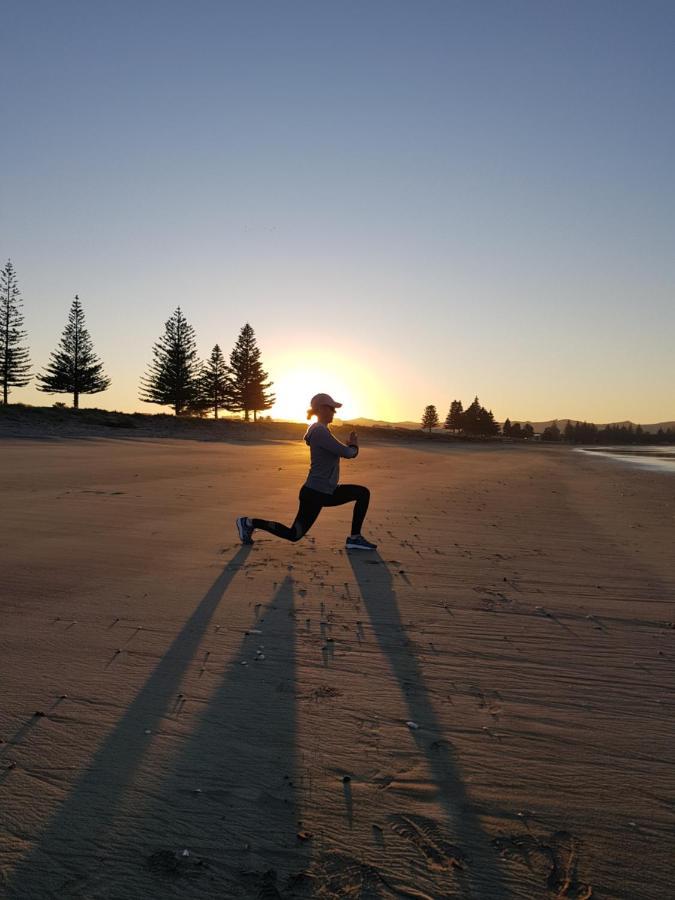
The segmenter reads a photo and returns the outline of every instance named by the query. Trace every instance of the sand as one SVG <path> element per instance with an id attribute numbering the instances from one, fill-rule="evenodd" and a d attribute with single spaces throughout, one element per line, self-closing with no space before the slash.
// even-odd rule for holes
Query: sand
<path id="1" fill-rule="evenodd" d="M 306 467 L 306 449 L 298 443 L 203 444 L 187 441 L 5 439 L 0 444 L 0 896 L 10 898 L 257 898 L 610 898 L 618 900 L 671 897 L 675 803 L 673 674 L 675 670 L 675 480 L 562 448 L 372 445 L 343 467 L 343 480 L 369 484 L 373 494 L 366 534 L 380 543 L 378 553 L 349 557 L 343 549 L 350 509 L 325 510 L 307 539 L 293 546 L 262 534 L 252 548 L 241 548 L 233 531 L 236 514 L 291 520 Z"/>

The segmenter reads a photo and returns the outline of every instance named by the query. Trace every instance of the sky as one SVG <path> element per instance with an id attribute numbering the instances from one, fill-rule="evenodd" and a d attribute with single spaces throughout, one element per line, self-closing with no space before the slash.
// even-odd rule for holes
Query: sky
<path id="1" fill-rule="evenodd" d="M 168 317 L 179 304 L 196 332 L 202 358 L 218 343 L 228 355 L 244 322 L 252 325 L 277 394 L 276 417 L 303 419 L 310 395 L 323 390 L 344 401 L 343 416 L 415 421 L 431 402 L 444 418 L 452 399 L 479 399 L 499 420 L 567 418 L 648 423 L 675 419 L 675 178 L 675 3 L 650 0 L 533 0 L 269 2 L 5 0 L 3 14 L 0 167 L 0 266 L 10 257 L 17 272 L 34 368 L 41 371 L 59 340 L 73 295 L 80 294 L 90 334 L 113 385 L 104 393 L 81 398 L 81 406 L 160 412 L 138 399 L 140 381 Z M 69 398 L 39 393 L 33 385 L 13 392 L 11 400 L 43 405 Z"/>

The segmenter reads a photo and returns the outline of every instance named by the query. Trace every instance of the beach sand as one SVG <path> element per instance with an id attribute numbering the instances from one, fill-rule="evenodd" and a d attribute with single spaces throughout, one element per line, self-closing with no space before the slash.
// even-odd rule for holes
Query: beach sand
<path id="1" fill-rule="evenodd" d="M 435 898 L 609 898 L 623 900 L 671 898 L 675 808 L 674 676 L 675 668 L 675 477 L 637 470 L 559 447 L 365 445 L 357 461 L 343 463 L 342 480 L 370 485 L 373 500 L 365 534 L 380 543 L 377 554 L 346 555 L 350 508 L 325 510 L 307 539 L 294 546 L 260 533 L 254 547 L 241 548 L 233 524 L 239 513 L 291 522 L 308 461 L 302 443 L 203 444 L 185 441 L 7 439 L 0 443 L 0 896 L 10 898 Z"/>

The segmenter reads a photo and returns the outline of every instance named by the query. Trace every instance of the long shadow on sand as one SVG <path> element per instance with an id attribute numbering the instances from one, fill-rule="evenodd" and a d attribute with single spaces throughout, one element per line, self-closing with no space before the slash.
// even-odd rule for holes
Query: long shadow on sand
<path id="1" fill-rule="evenodd" d="M 411 732 L 420 751 L 425 756 L 438 790 L 438 798 L 445 811 L 453 842 L 465 850 L 471 861 L 467 868 L 467 876 L 460 879 L 458 886 L 464 895 L 479 900 L 501 900 L 508 897 L 490 840 L 473 809 L 462 780 L 455 751 L 447 741 L 443 740 L 441 727 L 433 708 L 418 662 L 409 648 L 389 570 L 379 553 L 370 553 L 365 556 L 349 554 L 349 558 L 378 643 L 398 682 L 411 720 L 421 727 Z"/>
<path id="2" fill-rule="evenodd" d="M 154 732 L 175 702 L 178 689 L 216 610 L 228 587 L 248 555 L 250 548 L 243 547 L 238 550 L 203 598 L 150 677 L 94 757 L 90 766 L 73 787 L 39 837 L 34 847 L 10 875 L 6 896 L 23 900 L 54 895 L 64 897 L 81 896 L 76 887 L 86 872 L 96 870 L 101 864 L 102 849 L 108 846 L 119 807 L 147 753 Z"/>
<path id="3" fill-rule="evenodd" d="M 214 897 L 280 897 L 289 876 L 298 875 L 307 863 L 308 847 L 300 839 L 299 804 L 310 797 L 310 786 L 302 779 L 296 748 L 297 714 L 293 579 L 286 577 L 269 603 L 261 605 L 241 643 L 202 706 L 191 719 L 178 753 L 167 762 L 167 770 L 149 802 L 135 812 L 139 832 L 129 843 L 139 847 L 145 861 L 184 847 L 205 864 L 201 872 L 193 868 L 189 886 L 182 886 L 192 900 Z M 144 898 L 166 898 L 172 885 L 171 875 L 136 859 L 137 885 Z"/>

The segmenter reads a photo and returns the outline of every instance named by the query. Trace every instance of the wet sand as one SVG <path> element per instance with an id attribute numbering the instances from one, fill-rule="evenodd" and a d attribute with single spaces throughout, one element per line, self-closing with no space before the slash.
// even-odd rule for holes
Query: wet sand
<path id="1" fill-rule="evenodd" d="M 343 480 L 368 484 L 373 496 L 366 534 L 380 544 L 377 554 L 345 554 L 350 509 L 325 510 L 307 539 L 293 546 L 262 534 L 251 549 L 238 545 L 233 520 L 239 513 L 291 521 L 307 464 L 302 444 L 201 444 L 185 441 L 0 441 L 0 697 L 0 896 L 10 898 L 395 898 L 597 898 L 661 900 L 670 896 L 675 807 L 674 735 L 675 611 L 675 479 L 559 448 L 372 445 L 343 467 Z"/>

